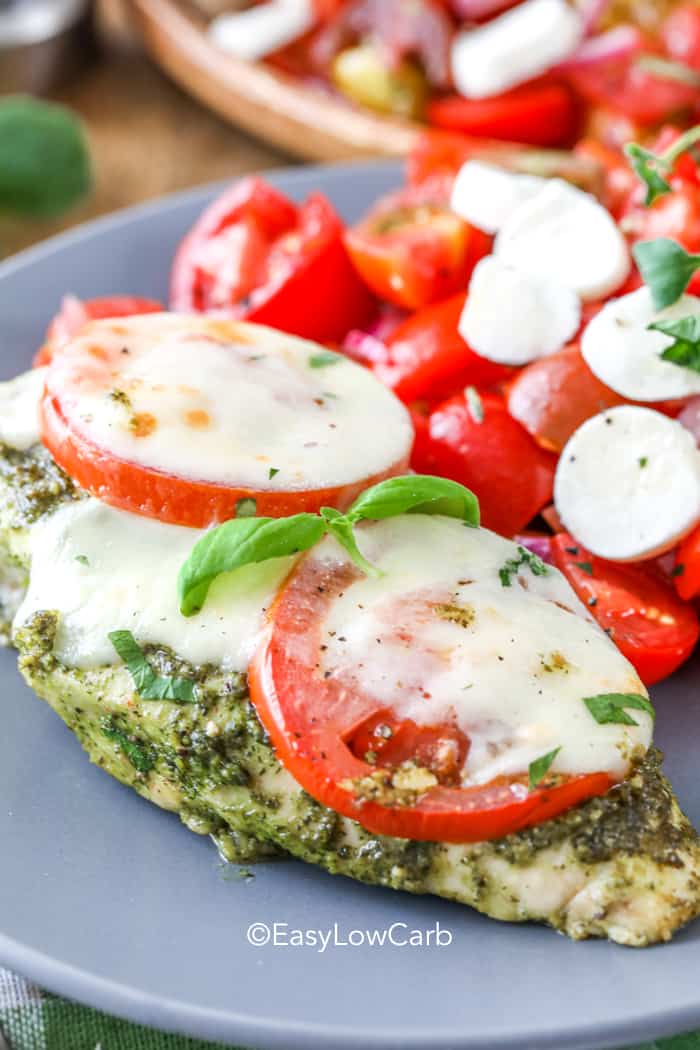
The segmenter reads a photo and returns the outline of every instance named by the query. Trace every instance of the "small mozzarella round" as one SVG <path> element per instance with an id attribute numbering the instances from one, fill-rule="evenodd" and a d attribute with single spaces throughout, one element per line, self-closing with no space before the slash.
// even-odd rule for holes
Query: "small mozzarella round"
<path id="1" fill-rule="evenodd" d="M 700 453 L 692 436 L 681 424 L 651 409 L 635 406 L 619 406 L 590 419 L 575 432 L 562 452 L 555 477 L 554 496 L 556 509 L 567 530 L 596 556 L 617 561 L 632 561 L 650 558 L 669 550 L 695 526 L 700 518 Z"/>
<path id="2" fill-rule="evenodd" d="M 539 75 L 567 57 L 577 48 L 584 36 L 584 25 L 580 14 L 565 0 L 525 0 L 525 2 L 478 28 L 465 29 L 457 33 L 452 44 L 451 63 L 453 79 L 458 92 L 468 98 L 479 99 L 498 94 Z"/>
<path id="3" fill-rule="evenodd" d="M 660 321 L 671 321 L 700 313 L 700 298 L 685 294 L 672 306 L 660 311 L 655 309 L 649 288 L 643 287 L 606 305 L 587 326 L 581 341 L 581 351 L 590 369 L 602 382 L 622 396 L 631 400 L 652 402 L 686 397 L 700 393 L 700 373 L 662 359 L 660 354 L 675 341 L 661 332 L 647 330 L 650 324 Z"/>
<path id="4" fill-rule="evenodd" d="M 580 326 L 581 306 L 578 296 L 566 287 L 553 280 L 543 280 L 490 255 L 482 260 L 475 269 L 459 325 L 459 332 L 475 352 L 492 361 L 512 365 L 522 365 L 560 350 L 575 334 Z"/>
<path id="5" fill-rule="evenodd" d="M 349 486 L 407 461 L 414 433 L 405 407 L 364 368 L 316 344 L 267 327 L 198 316 L 153 314 L 90 324 L 55 357 L 47 373 L 47 391 L 74 432 L 111 457 L 177 478 L 262 491 L 296 492 Z"/>
<path id="6" fill-rule="evenodd" d="M 497 236 L 494 251 L 502 259 L 542 277 L 555 279 L 571 288 L 585 301 L 593 301 L 610 295 L 624 283 L 631 269 L 630 253 L 625 239 L 607 210 L 592 196 L 559 179 L 552 179 L 534 198 L 519 207 Z"/>
<path id="7" fill-rule="evenodd" d="M 240 11 L 222 14 L 210 22 L 209 33 L 219 47 L 238 58 L 248 61 L 256 61 L 291 43 L 312 28 L 315 19 L 312 0 L 270 0 L 264 3 Z"/>
<path id="8" fill-rule="evenodd" d="M 451 209 L 471 225 L 489 234 L 497 233 L 520 205 L 528 201 L 546 186 L 547 180 L 538 176 L 513 173 L 491 164 L 470 160 L 463 165 L 457 175 L 453 187 L 451 199 Z"/>
<path id="9" fill-rule="evenodd" d="M 26 450 L 40 441 L 39 426 L 39 404 L 45 381 L 46 367 L 32 369 L 9 381 L 0 383 L 0 443 L 18 450 Z"/>

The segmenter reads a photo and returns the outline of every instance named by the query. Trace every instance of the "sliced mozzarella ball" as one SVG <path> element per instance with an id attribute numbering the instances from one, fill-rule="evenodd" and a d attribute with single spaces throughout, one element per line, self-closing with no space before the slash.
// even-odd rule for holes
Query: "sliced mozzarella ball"
<path id="1" fill-rule="evenodd" d="M 565 0 L 525 0 L 525 2 L 478 28 L 465 29 L 457 33 L 452 44 L 451 65 L 456 90 L 466 98 L 481 99 L 500 93 L 537 76 L 567 57 L 577 48 L 584 35 L 584 25 L 580 14 Z"/>
<path id="2" fill-rule="evenodd" d="M 568 286 L 586 301 L 602 298 L 614 292 L 626 280 L 631 268 L 630 254 L 625 239 L 607 210 L 592 196 L 559 179 L 551 179 L 538 195 L 518 208 L 497 236 L 494 251 L 500 258 L 540 276 L 554 279 Z"/>
<path id="3" fill-rule="evenodd" d="M 215 43 L 224 50 L 238 58 L 249 61 L 256 61 L 292 42 L 312 28 L 315 21 L 312 0 L 270 0 L 241 11 L 222 14 L 210 23 L 209 32 Z"/>
<path id="4" fill-rule="evenodd" d="M 554 492 L 555 506 L 564 525 L 584 546 L 600 557 L 618 561 L 633 561 L 652 557 L 670 549 L 695 526 L 700 518 L 700 455 L 692 435 L 679 423 L 653 410 L 635 406 L 621 406 L 605 412 L 585 422 L 574 434 L 563 450 L 556 472 Z"/>
<path id="5" fill-rule="evenodd" d="M 562 575 L 553 567 L 537 577 L 524 564 L 505 588 L 498 573 L 509 560 L 520 558 L 517 545 L 486 530 L 466 528 L 457 520 L 423 515 L 407 515 L 358 528 L 361 551 L 383 571 L 380 578 L 355 575 L 329 603 L 322 625 L 320 671 L 376 700 L 395 715 L 430 727 L 455 721 L 470 741 L 462 776 L 463 784 L 481 784 L 498 777 L 526 772 L 531 762 L 561 746 L 553 770 L 573 774 L 606 770 L 624 778 L 634 746 L 649 747 L 652 721 L 644 714 L 636 726 L 601 726 L 592 719 L 582 698 L 610 692 L 646 694 L 634 670 L 583 607 Z M 311 555 L 323 563 L 318 579 L 327 579 L 337 562 L 346 558 L 334 540 L 328 538 Z"/>
<path id="6" fill-rule="evenodd" d="M 47 375 L 47 389 L 60 405 L 62 415 L 82 438 L 116 458 L 181 478 L 268 491 L 303 491 L 350 485 L 406 461 L 414 434 L 406 408 L 366 370 L 318 345 L 266 327 L 202 317 L 154 314 L 89 324 L 54 360 Z"/>
<path id="7" fill-rule="evenodd" d="M 40 440 L 38 407 L 45 380 L 46 367 L 34 369 L 6 382 L 0 383 L 0 443 L 18 450 L 26 450 Z"/>
<path id="8" fill-rule="evenodd" d="M 661 359 L 660 354 L 675 341 L 661 332 L 647 330 L 649 325 L 658 321 L 671 321 L 700 313 L 700 298 L 686 294 L 670 307 L 658 312 L 654 307 L 651 294 L 647 286 L 607 304 L 587 326 L 581 341 L 581 351 L 590 369 L 604 383 L 622 396 L 631 400 L 651 402 L 685 397 L 700 393 L 700 374 L 690 369 Z"/>
<path id="9" fill-rule="evenodd" d="M 520 205 L 528 201 L 546 186 L 547 180 L 539 176 L 516 174 L 480 161 L 470 160 L 463 165 L 457 175 L 453 187 L 451 199 L 451 209 L 472 225 L 490 234 L 497 233 Z"/>
<path id="10" fill-rule="evenodd" d="M 164 523 L 112 508 L 91 497 L 65 505 L 31 530 L 31 567 L 29 588 L 15 619 L 15 629 L 28 621 L 37 612 L 51 610 L 60 614 L 55 649 L 56 656 L 67 666 L 82 668 L 100 667 L 120 661 L 107 635 L 113 630 L 130 629 L 139 643 L 165 645 L 193 665 L 211 663 L 236 672 L 246 671 L 266 611 L 295 559 L 277 559 L 219 577 L 213 584 L 204 608 L 195 618 L 184 618 L 179 611 L 176 582 L 179 569 L 204 531 Z"/>
<path id="11" fill-rule="evenodd" d="M 492 255 L 482 260 L 475 269 L 459 325 L 459 332 L 475 352 L 490 360 L 504 364 L 521 365 L 561 349 L 575 334 L 580 326 L 581 307 L 578 295 L 553 280 L 544 280 L 512 266 Z"/>

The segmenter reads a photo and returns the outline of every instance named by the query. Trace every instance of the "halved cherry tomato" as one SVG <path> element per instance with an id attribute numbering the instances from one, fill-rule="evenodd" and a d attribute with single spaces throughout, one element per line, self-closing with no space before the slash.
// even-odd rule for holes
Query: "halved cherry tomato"
<path id="1" fill-rule="evenodd" d="M 346 232 L 345 241 L 356 269 L 366 283 L 380 298 L 409 309 L 419 309 L 466 288 L 474 266 L 490 249 L 491 239 L 465 222 L 449 209 L 449 188 L 442 179 L 431 179 L 419 187 L 404 189 L 382 198 L 360 223 Z"/>
<path id="2" fill-rule="evenodd" d="M 343 224 L 326 198 L 315 193 L 299 208 L 259 178 L 243 179 L 207 208 L 181 243 L 174 262 L 171 280 L 171 308 L 185 312 L 214 312 L 270 326 L 321 342 L 340 341 L 350 328 L 362 327 L 374 314 L 374 301 L 353 269 L 343 243 Z"/>
<path id="3" fill-rule="evenodd" d="M 330 602 L 354 579 L 343 566 L 330 567 L 311 556 L 302 559 L 273 605 L 269 623 L 249 671 L 251 698 L 261 720 L 269 734 L 279 760 L 305 790 L 323 804 L 352 819 L 374 833 L 421 840 L 452 842 L 483 841 L 499 837 L 551 818 L 591 796 L 605 793 L 612 784 L 607 772 L 576 776 L 528 792 L 527 776 L 502 778 L 478 787 L 462 787 L 455 784 L 459 755 L 466 753 L 470 742 L 451 722 L 424 727 L 396 718 L 386 702 L 360 692 L 335 676 L 321 677 L 317 671 L 322 655 L 322 627 Z M 417 795 L 412 804 L 392 804 L 359 797 L 356 782 L 397 766 L 410 757 L 426 764 L 439 783 Z M 385 743 L 387 727 L 392 738 Z"/>
<path id="4" fill-rule="evenodd" d="M 649 565 L 632 565 L 612 563 L 595 557 L 565 532 L 552 538 L 552 551 L 555 563 L 566 576 L 578 596 L 634 667 L 645 684 L 649 686 L 669 676 L 690 656 L 700 636 L 700 627 L 697 614 L 692 606 L 680 600 L 673 588 Z"/>
<path id="5" fill-rule="evenodd" d="M 572 144 L 579 126 L 579 109 L 571 89 L 565 84 L 545 81 L 520 86 L 502 94 L 476 100 L 455 95 L 435 99 L 428 104 L 427 113 L 429 124 L 470 135 L 540 146 L 562 146 Z"/>
<path id="6" fill-rule="evenodd" d="M 406 173 L 409 186 L 419 186 L 433 177 L 442 177 L 449 185 L 449 180 L 456 175 L 460 168 L 473 154 L 475 146 L 475 140 L 461 134 L 434 129 L 419 132 L 408 157 Z"/>
<path id="7" fill-rule="evenodd" d="M 551 499 L 556 458 L 539 447 L 521 425 L 511 417 L 502 398 L 493 394 L 475 395 L 470 392 L 454 397 L 440 405 L 430 414 L 427 425 L 417 430 L 411 466 L 420 473 L 438 474 L 460 482 L 475 492 L 480 502 L 483 525 L 509 537 L 522 530 Z"/>
<path id="8" fill-rule="evenodd" d="M 529 364 L 517 374 L 507 390 L 508 409 L 513 418 L 519 421 L 541 446 L 555 452 L 560 452 L 576 429 L 586 420 L 607 409 L 624 403 L 624 399 L 600 382 L 588 367 L 575 344 L 556 353 Z"/>
<path id="9" fill-rule="evenodd" d="M 494 363 L 474 353 L 456 330 L 466 298 L 462 293 L 443 302 L 423 308 L 398 326 L 386 341 L 387 353 L 384 360 L 374 365 L 373 371 L 380 380 L 392 388 L 399 398 L 407 403 L 423 399 L 435 402 L 447 397 L 467 385 L 489 387 L 505 379 L 512 374 L 512 369 Z"/>
<path id="10" fill-rule="evenodd" d="M 83 301 L 74 296 L 66 296 L 62 302 L 60 311 L 51 321 L 46 334 L 46 341 L 35 357 L 33 366 L 37 367 L 48 364 L 56 350 L 70 341 L 90 321 L 165 311 L 165 306 L 155 300 L 130 296 L 115 296 L 91 299 Z"/>
<path id="11" fill-rule="evenodd" d="M 686 601 L 696 598 L 700 593 L 700 527 L 691 532 L 681 543 L 678 548 L 673 576 L 675 587 L 680 597 Z"/>
<path id="12" fill-rule="evenodd" d="M 595 137 L 586 137 L 577 144 L 574 151 L 578 156 L 587 158 L 599 164 L 604 173 L 604 185 L 603 202 L 614 217 L 618 217 L 638 183 L 637 178 L 627 160 L 620 150 L 604 144 Z M 624 142 L 634 141 L 634 137 L 627 135 Z"/>

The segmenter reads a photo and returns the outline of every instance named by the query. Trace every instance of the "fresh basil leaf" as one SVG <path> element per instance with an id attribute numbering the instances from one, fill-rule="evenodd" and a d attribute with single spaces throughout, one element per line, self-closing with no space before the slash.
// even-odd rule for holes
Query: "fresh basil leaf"
<path id="1" fill-rule="evenodd" d="M 675 341 L 660 354 L 661 359 L 700 373 L 700 314 L 674 320 L 658 321 L 649 325 L 649 330 L 657 331 L 671 338 Z"/>
<path id="2" fill-rule="evenodd" d="M 106 720 L 101 723 L 102 734 L 108 739 L 115 742 L 138 772 L 146 774 L 154 768 L 156 760 L 153 751 L 134 742 L 125 731 L 115 726 L 110 722 Z"/>
<path id="3" fill-rule="evenodd" d="M 686 252 L 678 242 L 667 238 L 639 242 L 633 248 L 633 254 L 645 284 L 649 287 L 656 309 L 662 309 L 672 305 L 680 299 L 693 276 L 700 268 L 700 255 L 692 255 Z"/>
<path id="4" fill-rule="evenodd" d="M 92 180 L 90 161 L 86 139 L 80 122 L 64 107 L 21 96 L 0 98 L 0 212 L 37 216 L 55 216 L 74 205 L 90 190 Z"/>
<path id="5" fill-rule="evenodd" d="M 645 206 L 649 207 L 659 198 L 672 191 L 670 183 L 660 174 L 660 170 L 668 171 L 669 166 L 663 158 L 636 144 L 628 144 L 625 148 L 625 152 L 630 160 L 631 166 L 646 188 Z"/>
<path id="6" fill-rule="evenodd" d="M 321 516 L 326 523 L 329 531 L 346 551 L 357 566 L 367 575 L 375 578 L 381 576 L 381 572 L 364 557 L 358 547 L 354 532 L 353 523 L 347 516 L 330 507 L 323 507 L 320 512 Z"/>
<path id="7" fill-rule="evenodd" d="M 340 363 L 343 359 L 342 355 L 328 351 L 321 351 L 310 356 L 308 360 L 309 366 L 316 369 L 332 366 Z"/>
<path id="8" fill-rule="evenodd" d="M 639 710 L 645 712 L 654 718 L 655 714 L 653 706 L 646 697 L 636 694 L 602 694 L 586 698 L 582 700 L 597 723 L 602 724 L 620 724 L 637 726 L 638 722 L 627 713 L 627 709 Z"/>
<path id="9" fill-rule="evenodd" d="M 463 520 L 470 526 L 477 527 L 480 521 L 478 500 L 472 492 L 457 482 L 427 475 L 409 475 L 394 478 L 381 482 L 363 492 L 352 505 L 346 515 L 353 522 L 361 519 L 380 520 L 408 513 L 443 515 Z"/>
<path id="10" fill-rule="evenodd" d="M 530 763 L 528 770 L 529 790 L 531 791 L 535 789 L 545 777 L 549 771 L 554 761 L 561 750 L 560 746 Z"/>
<path id="11" fill-rule="evenodd" d="M 500 582 L 503 587 L 510 587 L 512 584 L 512 577 L 519 572 L 521 567 L 528 566 L 534 576 L 543 576 L 548 574 L 548 567 L 538 556 L 519 545 L 518 550 L 519 556 L 506 561 L 499 571 Z"/>
<path id="12" fill-rule="evenodd" d="M 131 676 L 138 694 L 143 700 L 170 700 L 185 703 L 194 702 L 194 682 L 190 679 L 160 676 L 153 670 L 131 632 L 127 630 L 120 630 L 109 633 L 108 637 L 114 648 L 125 664 Z"/>
<path id="13" fill-rule="evenodd" d="M 308 550 L 324 536 L 326 523 L 314 514 L 304 513 L 285 518 L 238 518 L 228 521 L 206 533 L 195 546 L 180 571 L 178 578 L 178 590 L 181 613 L 190 616 L 202 609 L 212 582 L 220 575 L 247 565 Z"/>

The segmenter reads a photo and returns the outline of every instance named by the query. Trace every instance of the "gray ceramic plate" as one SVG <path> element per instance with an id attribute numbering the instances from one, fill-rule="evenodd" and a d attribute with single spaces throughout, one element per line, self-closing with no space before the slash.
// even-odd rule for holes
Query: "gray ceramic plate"
<path id="1" fill-rule="evenodd" d="M 0 654 L 0 961 L 54 991 L 133 1020 L 202 1037 L 258 1047 L 315 1050 L 359 1047 L 404 1050 L 608 1047 L 700 1026 L 700 923 L 680 934 L 670 946 L 635 951 L 596 942 L 574 944 L 543 927 L 499 925 L 457 905 L 364 886 L 291 861 L 262 866 L 250 882 L 222 869 L 213 846 L 92 767 L 67 728 L 22 685 L 11 652 Z M 0 265 L 0 377 L 25 370 L 62 295 L 69 290 L 84 296 L 126 292 L 164 298 L 169 264 L 179 238 L 217 188 L 174 198 L 94 224 Z M 667 749 L 669 773 L 691 818 L 700 823 L 696 741 L 700 724 L 700 672 L 691 666 L 656 692 L 660 744 Z M 355 219 L 374 197 L 400 180 L 396 166 L 366 166 L 277 173 L 272 181 L 296 198 L 320 187 L 349 219 Z M 382 930 L 397 922 L 422 932 L 439 925 L 453 935 L 450 946 L 405 946 L 253 947 L 245 937 L 250 923 L 278 923 L 278 941 L 298 929 L 338 929 L 337 941 L 348 940 L 351 930 Z"/>

